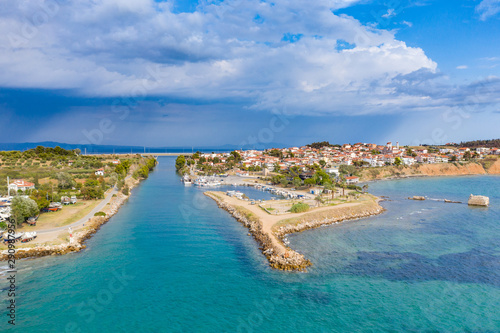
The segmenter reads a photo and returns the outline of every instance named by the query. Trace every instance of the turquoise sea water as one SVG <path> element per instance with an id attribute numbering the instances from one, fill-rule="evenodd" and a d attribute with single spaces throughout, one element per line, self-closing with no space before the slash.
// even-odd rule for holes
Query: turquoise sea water
<path id="1" fill-rule="evenodd" d="M 500 332 L 500 177 L 426 178 L 370 183 L 370 192 L 389 196 L 390 200 L 383 203 L 388 212 L 376 217 L 325 227 L 290 236 L 291 246 L 306 255 L 315 264 L 309 273 L 286 273 L 271 270 L 247 230 L 194 187 L 184 187 L 175 174 L 173 158 L 161 158 L 157 170 L 134 191 L 132 198 L 87 244 L 88 248 L 81 253 L 24 261 L 19 264 L 16 329 L 23 332 L 370 332 Z M 470 193 L 489 195 L 491 202 L 490 208 L 470 208 L 464 204 L 450 204 L 429 200 L 423 202 L 405 200 L 410 195 L 425 195 L 430 198 L 466 201 Z M 9 330 L 6 316 L 2 313 L 0 330 Z M 2 304 L 6 305 L 6 284 L 2 278 Z"/>

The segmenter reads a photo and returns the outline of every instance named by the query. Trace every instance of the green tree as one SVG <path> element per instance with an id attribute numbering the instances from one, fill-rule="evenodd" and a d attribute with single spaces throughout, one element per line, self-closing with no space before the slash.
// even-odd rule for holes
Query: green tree
<path id="1" fill-rule="evenodd" d="M 288 184 L 289 183 L 285 177 L 282 177 L 280 180 L 280 184 L 284 187 L 286 187 Z"/>
<path id="2" fill-rule="evenodd" d="M 278 174 L 281 170 L 281 169 L 280 165 L 276 162 L 274 165 L 274 169 L 273 170 L 274 172 L 278 172 Z"/>
<path id="3" fill-rule="evenodd" d="M 69 189 L 77 185 L 73 178 L 69 173 L 65 172 L 60 172 L 56 174 L 56 178 L 58 181 L 58 187 L 62 189 Z"/>
<path id="4" fill-rule="evenodd" d="M 137 171 L 137 173 L 140 177 L 144 178 L 148 178 L 149 174 L 149 169 L 146 165 L 142 165 Z"/>
<path id="5" fill-rule="evenodd" d="M 466 160 L 471 160 L 472 156 L 471 152 L 470 151 L 466 151 L 464 154 L 463 158 Z"/>
<path id="6" fill-rule="evenodd" d="M 310 187 L 316 184 L 316 180 L 313 178 L 309 178 L 304 180 L 304 184 Z"/>
<path id="7" fill-rule="evenodd" d="M 350 165 L 340 165 L 339 169 L 339 173 L 343 175 L 352 175 L 356 172 L 356 168 L 354 166 Z"/>
<path id="8" fill-rule="evenodd" d="M 332 182 L 331 181 L 330 177 L 327 173 L 320 169 L 321 170 L 316 171 L 315 176 L 316 182 L 321 185 L 323 185 L 326 183 Z"/>
<path id="9" fill-rule="evenodd" d="M 283 158 L 283 154 L 281 150 L 275 149 L 270 150 L 268 153 L 271 157 L 272 156 L 277 157 L 281 159 Z"/>
<path id="10" fill-rule="evenodd" d="M 329 182 L 324 185 L 325 190 L 327 190 L 331 191 L 332 195 L 332 200 L 334 199 L 335 187 L 335 185 L 333 183 Z"/>
<path id="11" fill-rule="evenodd" d="M 397 166 L 398 166 L 402 165 L 402 159 L 400 157 L 396 157 L 395 160 L 394 164 Z"/>
<path id="12" fill-rule="evenodd" d="M 11 207 L 12 211 L 12 215 L 16 220 L 16 224 L 20 225 L 29 217 L 37 215 L 39 211 L 37 203 L 33 199 L 29 198 L 21 197 L 15 197 L 12 201 Z"/>
<path id="13" fill-rule="evenodd" d="M 48 199 L 48 193 L 45 191 L 40 190 L 36 190 L 31 193 L 30 198 L 34 200 L 35 201 L 37 205 L 39 210 L 41 210 L 48 207 L 50 203 Z"/>
<path id="14" fill-rule="evenodd" d="M 326 165 L 326 161 L 324 160 L 320 160 L 319 163 L 321 166 L 322 167 L 324 168 Z"/>
<path id="15" fill-rule="evenodd" d="M 104 197 L 104 193 L 102 189 L 98 186 L 83 186 L 81 190 L 81 194 L 84 198 L 85 199 L 100 199 Z"/>
<path id="16" fill-rule="evenodd" d="M 302 184 L 302 180 L 298 177 L 294 177 L 293 180 L 293 184 L 295 188 L 299 188 Z"/>
<path id="17" fill-rule="evenodd" d="M 176 162 L 176 170 L 179 171 L 185 166 L 186 162 L 185 156 L 181 155 L 177 157 Z"/>
<path id="18" fill-rule="evenodd" d="M 240 154 L 236 151 L 233 151 L 230 153 L 234 159 L 235 162 L 238 163 L 242 161 L 242 158 Z"/>

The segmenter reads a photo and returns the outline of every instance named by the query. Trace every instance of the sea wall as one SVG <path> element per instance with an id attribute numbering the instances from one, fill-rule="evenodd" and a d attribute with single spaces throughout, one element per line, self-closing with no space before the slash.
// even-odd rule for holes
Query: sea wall
<path id="1" fill-rule="evenodd" d="M 305 259 L 303 255 L 295 251 L 291 250 L 284 251 L 272 241 L 271 236 L 262 231 L 262 223 L 257 217 L 253 216 L 250 212 L 246 213 L 242 207 L 237 208 L 227 203 L 220 197 L 210 192 L 203 193 L 214 200 L 218 206 L 228 212 L 238 221 L 248 228 L 252 236 L 259 244 L 262 252 L 268 260 L 271 267 L 276 269 L 288 271 L 306 271 L 307 267 L 312 265 L 310 261 Z"/>
<path id="2" fill-rule="evenodd" d="M 250 230 L 251 234 L 259 244 L 262 252 L 268 260 L 271 267 L 276 269 L 288 271 L 304 271 L 313 264 L 301 254 L 285 246 L 282 239 L 285 235 L 344 221 L 368 217 L 382 213 L 385 210 L 375 200 L 370 202 L 362 203 L 360 205 L 343 207 L 336 207 L 329 210 L 317 213 L 313 212 L 304 215 L 296 219 L 290 219 L 290 223 L 275 228 L 272 235 L 262 232 L 262 223 L 255 215 L 241 207 L 235 207 L 225 202 L 222 198 L 215 194 L 210 192 L 205 192 L 206 195 L 216 201 L 217 205 L 228 212 Z M 280 243 L 281 247 L 276 245 L 270 237 L 273 237 Z M 285 252 L 282 248 L 286 248 Z"/>
<path id="3" fill-rule="evenodd" d="M 383 213 L 386 210 L 375 201 L 369 201 L 371 202 L 362 203 L 356 206 L 336 207 L 331 210 L 315 213 L 313 212 L 302 216 L 292 223 L 276 227 L 274 232 L 276 236 L 281 238 L 288 234 L 294 233 L 316 228 L 327 225 L 350 220 L 365 218 Z"/>

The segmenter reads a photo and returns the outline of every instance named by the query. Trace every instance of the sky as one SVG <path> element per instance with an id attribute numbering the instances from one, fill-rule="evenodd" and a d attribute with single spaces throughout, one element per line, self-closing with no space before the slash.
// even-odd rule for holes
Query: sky
<path id="1" fill-rule="evenodd" d="M 149 146 L 216 146 L 228 144 L 247 147 L 277 145 L 294 146 L 319 141 L 339 143 L 398 141 L 403 144 L 438 144 L 500 137 L 500 0 L 385 0 L 273 0 L 201 0 L 197 1 L 109 0 L 32 0 L 16 1 L 0 0 L 0 116 L 0 142 L 24 142 L 55 141 L 64 143 Z"/>

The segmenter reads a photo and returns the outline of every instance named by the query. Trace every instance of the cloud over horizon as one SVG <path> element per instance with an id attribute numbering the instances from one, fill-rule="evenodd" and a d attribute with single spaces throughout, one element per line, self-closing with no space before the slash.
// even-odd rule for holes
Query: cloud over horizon
<path id="1" fill-rule="evenodd" d="M 57 2 L 53 0 L 40 7 L 38 0 L 15 3 L 5 2 L 6 9 L 0 22 L 1 39 L 0 68 L 3 74 L 0 79 L 0 86 L 20 88 L 66 89 L 87 97 L 145 96 L 164 96 L 205 101 L 231 99 L 244 100 L 248 108 L 267 110 L 287 104 L 298 114 L 351 113 L 363 107 L 363 112 L 388 112 L 387 108 L 403 106 L 425 107 L 426 103 L 412 97 L 394 94 L 391 83 L 394 78 L 424 69 L 435 73 L 438 67 L 421 48 L 411 47 L 396 39 L 394 32 L 363 25 L 353 17 L 333 14 L 335 10 L 352 4 L 357 1 L 324 0 L 309 2 L 280 0 L 272 3 L 259 0 L 201 3 L 193 13 L 175 13 L 171 2 L 112 0 Z M 339 43 L 348 43 L 352 48 L 338 48 Z"/>

